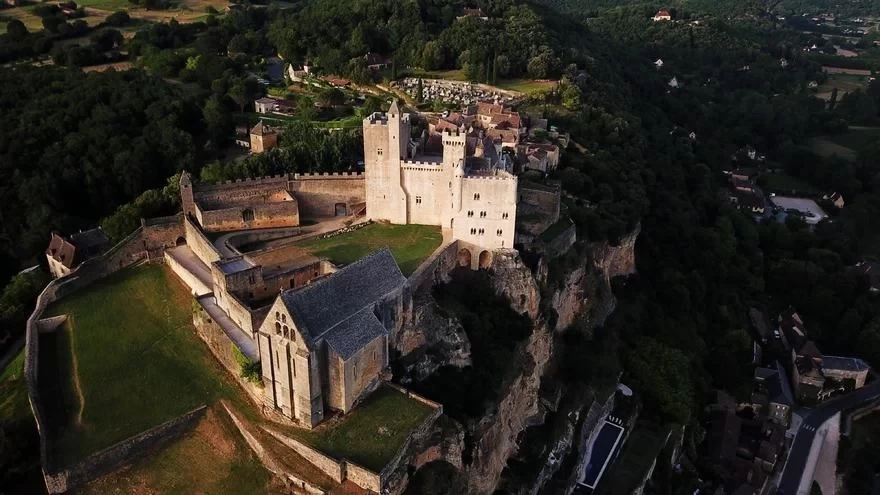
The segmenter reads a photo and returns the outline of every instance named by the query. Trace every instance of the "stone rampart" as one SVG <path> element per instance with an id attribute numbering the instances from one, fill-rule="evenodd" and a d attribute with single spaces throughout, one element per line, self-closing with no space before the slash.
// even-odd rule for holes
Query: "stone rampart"
<path id="1" fill-rule="evenodd" d="M 430 291 L 433 285 L 447 281 L 448 275 L 452 270 L 458 266 L 458 255 L 459 243 L 456 239 L 449 243 L 440 247 L 431 254 L 408 278 L 408 284 L 413 295 L 425 290 Z"/>
<path id="2" fill-rule="evenodd" d="M 143 457 L 147 454 L 167 445 L 184 434 L 192 430 L 205 413 L 207 406 L 203 405 L 191 411 L 120 442 L 88 457 L 60 475 L 67 475 L 67 488 L 73 488 L 84 484 L 99 477 L 112 472 Z"/>
<path id="3" fill-rule="evenodd" d="M 372 471 L 350 461 L 346 460 L 344 464 L 346 479 L 352 482 L 360 487 L 375 493 L 382 493 L 382 485 L 380 476 Z"/>
<path id="4" fill-rule="evenodd" d="M 250 188 L 255 189 L 273 189 L 279 186 L 286 186 L 286 182 L 288 178 L 287 174 L 280 174 L 280 175 L 240 179 L 226 181 L 212 184 L 202 183 L 197 184 L 194 189 L 194 195 L 198 195 L 218 191 L 243 190 Z"/>
<path id="5" fill-rule="evenodd" d="M 364 174 L 295 174 L 289 184 L 289 190 L 298 201 L 301 216 L 314 217 L 321 217 L 336 216 L 338 212 L 345 216 L 354 214 L 354 205 L 365 202 L 366 198 Z M 336 211 L 338 206 L 341 211 Z"/>
<path id="6" fill-rule="evenodd" d="M 240 366 L 236 358 L 236 345 L 223 330 L 210 316 L 197 300 L 196 305 L 197 309 L 193 311 L 193 323 L 197 333 L 220 363 L 232 376 L 258 406 L 262 404 L 263 400 L 262 388 L 242 377 Z"/>
<path id="7" fill-rule="evenodd" d="M 204 230 L 208 232 L 270 228 L 293 227 L 299 225 L 299 213 L 297 201 L 292 199 L 284 202 L 255 203 L 216 209 L 201 209 L 201 224 Z M 249 216 L 246 220 L 246 212 L 249 212 Z"/>
<path id="8" fill-rule="evenodd" d="M 193 222 L 190 218 L 184 216 L 184 222 L 186 242 L 190 249 L 204 264 L 209 266 L 215 261 L 220 260 L 220 255 L 215 248 L 202 231 L 200 227 Z"/>

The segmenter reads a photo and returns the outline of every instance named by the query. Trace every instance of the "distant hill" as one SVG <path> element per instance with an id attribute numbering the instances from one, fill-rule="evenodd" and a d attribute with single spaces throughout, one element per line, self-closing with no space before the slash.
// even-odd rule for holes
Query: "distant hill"
<path id="1" fill-rule="evenodd" d="M 833 0 L 677 0 L 665 1 L 623 0 L 533 0 L 534 4 L 545 5 L 561 12 L 572 13 L 589 16 L 595 15 L 601 10 L 618 7 L 640 5 L 654 9 L 667 8 L 676 8 L 695 14 L 706 14 L 722 16 L 734 16 L 749 13 L 765 13 L 770 11 L 782 14 L 832 12 L 840 15 L 855 16 L 880 12 L 880 0 L 851 0 L 844 2 Z"/>

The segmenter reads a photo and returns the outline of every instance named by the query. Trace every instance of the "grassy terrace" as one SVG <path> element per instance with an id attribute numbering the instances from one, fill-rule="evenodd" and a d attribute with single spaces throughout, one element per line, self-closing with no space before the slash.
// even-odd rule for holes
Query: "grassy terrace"
<path id="1" fill-rule="evenodd" d="M 311 431 L 288 427 L 284 428 L 284 432 L 327 453 L 340 458 L 345 458 L 376 472 L 380 471 L 396 453 L 412 429 L 416 427 L 432 412 L 432 408 L 389 387 L 382 387 L 371 395 L 367 400 L 350 413 L 340 418 L 333 419 Z"/>
<path id="2" fill-rule="evenodd" d="M 56 456 L 61 463 L 73 462 L 135 434 L 173 418 L 202 404 L 212 404 L 225 396 L 241 404 L 243 394 L 228 377 L 192 329 L 190 317 L 191 296 L 166 268 L 147 266 L 122 271 L 53 305 L 47 314 L 69 314 L 71 318 L 65 331 L 47 342 L 46 355 L 56 354 L 58 360 L 41 360 L 42 364 L 57 362 L 54 380 L 40 380 L 50 397 L 61 398 L 47 405 L 63 427 L 58 433 Z M 43 365 L 40 371 L 51 375 L 52 369 Z"/>
<path id="3" fill-rule="evenodd" d="M 637 487 L 665 445 L 666 439 L 670 428 L 650 425 L 637 424 L 616 460 L 608 468 L 597 486 L 596 495 L 612 495 L 620 493 L 630 493 Z"/>
<path id="4" fill-rule="evenodd" d="M 316 239 L 302 242 L 301 246 L 319 257 L 325 257 L 335 264 L 346 264 L 356 261 L 368 254 L 384 247 L 390 247 L 394 257 L 404 274 L 408 276 L 441 244 L 442 237 L 439 227 L 418 225 L 395 225 L 380 223 L 375 223 L 348 233 L 325 239 Z"/>
<path id="5" fill-rule="evenodd" d="M 280 493 L 280 490 L 272 490 L 270 475 L 246 444 L 224 411 L 218 407 L 210 410 L 194 431 L 172 445 L 127 469 L 99 478 L 84 488 L 82 493 L 89 495 L 140 493 L 196 493 L 229 494 Z"/>

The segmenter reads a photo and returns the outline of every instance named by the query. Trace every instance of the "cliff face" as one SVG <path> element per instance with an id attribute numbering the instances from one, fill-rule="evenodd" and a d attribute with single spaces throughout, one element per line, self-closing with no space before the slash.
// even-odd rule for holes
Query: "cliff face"
<path id="1" fill-rule="evenodd" d="M 556 366 L 558 332 L 582 317 L 588 318 L 590 326 L 601 324 L 614 308 L 609 280 L 615 276 L 635 273 L 634 244 L 638 234 L 638 228 L 616 246 L 597 242 L 587 247 L 587 255 L 580 258 L 551 285 L 547 280 L 548 267 L 540 261 L 534 273 L 524 264 L 518 254 L 512 251 L 495 255 L 490 271 L 492 288 L 499 294 L 505 295 L 516 312 L 528 314 L 533 323 L 532 333 L 520 346 L 517 359 L 511 363 L 503 393 L 483 417 L 462 427 L 463 435 L 453 435 L 453 443 L 460 441 L 459 448 L 440 442 L 440 434 L 433 435 L 433 442 L 422 442 L 412 456 L 419 465 L 436 460 L 443 460 L 457 467 L 470 494 L 492 493 L 498 488 L 505 468 L 518 451 L 523 432 L 531 426 L 542 425 L 559 404 L 561 389 L 554 389 L 554 398 L 547 400 L 547 388 L 552 389 L 552 379 L 542 384 Z M 608 406 L 608 402 L 594 403 L 589 394 L 580 393 L 552 416 L 559 422 L 548 442 L 543 463 L 552 458 L 553 465 L 538 470 L 535 477 L 519 487 L 503 486 L 511 492 L 537 493 L 558 469 L 562 458 L 579 448 L 580 438 L 593 434 L 591 425 L 582 425 L 588 431 L 575 430 L 587 419 L 599 414 L 585 414 L 586 410 L 603 412 Z M 443 323 L 445 317 L 439 311 L 416 308 L 413 313 L 421 316 L 421 322 L 434 322 L 413 330 L 401 341 L 400 352 L 446 345 L 464 349 L 467 338 L 460 326 L 450 322 Z M 461 353 L 454 353 L 437 363 L 409 367 L 411 377 L 419 380 L 442 363 L 464 365 L 468 362 Z M 432 337 L 421 335 L 428 328 L 437 335 Z M 548 309 L 555 311 L 555 318 L 548 318 Z M 456 454 L 447 459 L 442 452 Z"/>
<path id="2" fill-rule="evenodd" d="M 412 314 L 412 323 L 404 326 L 396 338 L 391 341 L 392 348 L 403 357 L 399 359 L 402 375 L 399 380 L 404 384 L 425 379 L 442 366 L 449 365 L 461 368 L 471 364 L 470 343 L 460 323 L 456 318 L 446 315 L 437 305 L 433 298 L 427 297 L 415 302 Z"/>

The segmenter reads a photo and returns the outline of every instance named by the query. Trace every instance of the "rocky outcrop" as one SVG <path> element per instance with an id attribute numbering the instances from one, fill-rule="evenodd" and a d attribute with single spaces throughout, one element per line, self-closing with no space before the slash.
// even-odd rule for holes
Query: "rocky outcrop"
<path id="1" fill-rule="evenodd" d="M 556 367 L 560 353 L 553 351 L 561 336 L 555 330 L 565 329 L 580 318 L 587 318 L 587 328 L 601 325 L 615 306 L 609 280 L 616 276 L 635 273 L 634 245 L 639 228 L 615 245 L 600 243 L 576 246 L 573 251 L 548 264 L 539 259 L 532 271 L 515 251 L 496 253 L 490 269 L 490 281 L 496 293 L 506 296 L 515 312 L 527 314 L 533 322 L 532 334 L 520 346 L 517 359 L 512 361 L 499 398 L 483 417 L 462 427 L 465 454 L 439 445 L 437 441 L 421 444 L 422 450 L 413 453 L 413 466 L 442 461 L 461 467 L 459 473 L 466 482 L 469 493 L 479 494 L 490 493 L 498 489 L 505 468 L 518 453 L 525 431 L 533 426 L 545 428 L 544 446 L 535 460 L 538 464 L 528 479 L 505 484 L 503 488 L 512 493 L 538 493 L 553 476 L 560 476 L 564 487 L 585 440 L 596 434 L 602 419 L 613 406 L 613 400 L 594 402 L 589 391 L 563 391 L 558 387 L 542 387 L 542 383 Z M 461 346 L 463 333 L 460 326 L 443 317 L 436 307 L 416 308 L 414 320 L 433 323 L 400 339 L 400 352 L 413 355 L 421 349 L 442 345 Z M 438 367 L 427 357 L 407 367 L 412 377 L 425 377 Z M 465 362 L 461 355 L 453 353 L 436 363 Z M 444 453 L 455 452 L 451 460 Z M 566 459 L 568 468 L 560 469 Z"/>
<path id="2" fill-rule="evenodd" d="M 470 343 L 459 321 L 443 312 L 432 298 L 428 296 L 414 303 L 412 324 L 405 326 L 393 343 L 395 351 L 402 355 L 398 361 L 400 368 L 399 380 L 403 384 L 424 380 L 442 366 L 464 367 L 471 364 Z"/>
<path id="3" fill-rule="evenodd" d="M 521 432 L 544 419 L 539 404 L 539 392 L 542 377 L 553 353 L 553 333 L 545 323 L 538 323 L 523 349 L 524 362 L 519 363 L 520 371 L 514 378 L 494 410 L 482 418 L 473 429 L 472 437 L 474 442 L 472 463 L 465 470 L 470 493 L 479 494 L 493 492 L 509 457 L 517 452 L 518 447 L 517 440 Z"/>
<path id="4" fill-rule="evenodd" d="M 518 314 L 527 313 L 532 320 L 536 319 L 539 310 L 540 294 L 535 278 L 529 269 L 525 265 L 517 252 L 513 250 L 509 250 L 496 253 L 493 258 L 491 269 L 492 273 L 491 282 L 495 292 L 508 298 L 512 307 Z"/>
<path id="5" fill-rule="evenodd" d="M 460 470 L 463 464 L 462 458 L 465 441 L 465 431 L 461 424 L 442 415 L 433 423 L 432 428 L 422 435 L 414 437 L 403 457 L 410 460 L 409 464 L 400 463 L 397 469 L 389 474 L 385 486 L 389 493 L 395 494 L 402 493 L 406 488 L 412 474 L 422 467 L 437 461 L 445 461 Z"/>

